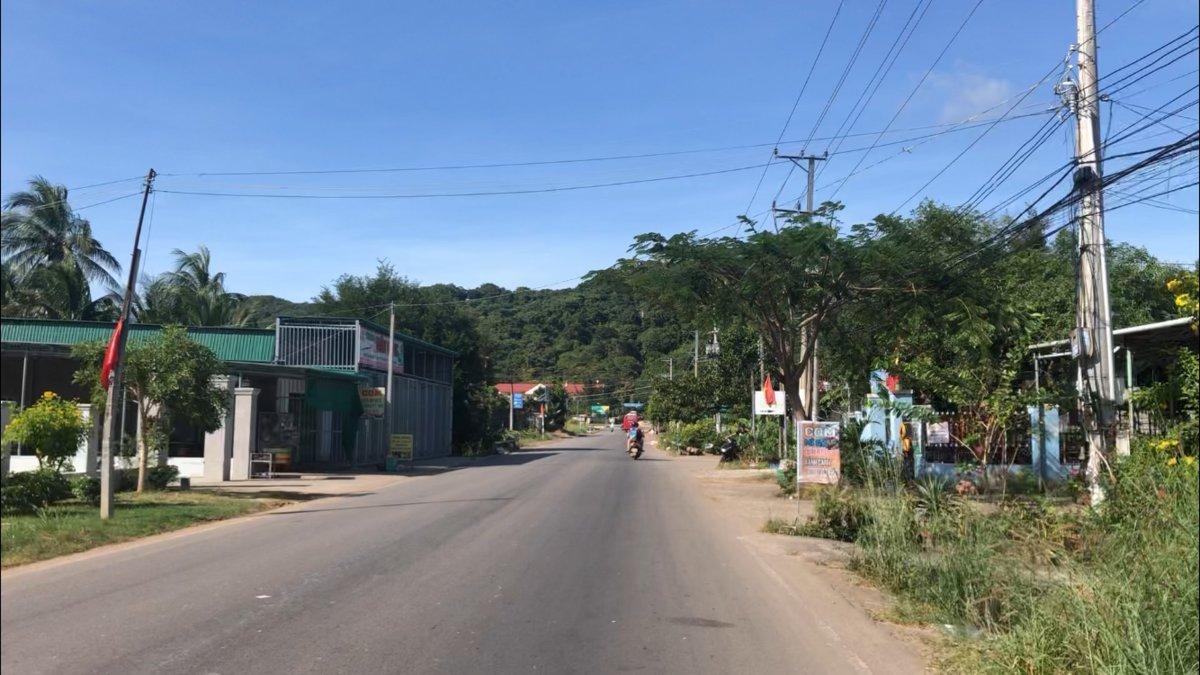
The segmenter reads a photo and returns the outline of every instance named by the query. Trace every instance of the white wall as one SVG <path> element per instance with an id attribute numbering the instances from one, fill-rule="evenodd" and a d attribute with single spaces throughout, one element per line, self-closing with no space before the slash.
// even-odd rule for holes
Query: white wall
<path id="1" fill-rule="evenodd" d="M 203 477 L 204 471 L 204 457 L 172 457 L 168 459 L 168 465 L 178 467 L 180 477 L 187 477 L 194 478 Z"/>

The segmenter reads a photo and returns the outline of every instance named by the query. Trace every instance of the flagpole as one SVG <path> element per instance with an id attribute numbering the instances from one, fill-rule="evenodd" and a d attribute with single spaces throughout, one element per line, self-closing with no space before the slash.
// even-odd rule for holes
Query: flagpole
<path id="1" fill-rule="evenodd" d="M 102 384 L 108 391 L 105 413 L 100 472 L 101 485 L 100 506 L 100 519 L 106 520 L 112 517 L 115 498 L 114 463 L 114 452 L 120 447 L 122 440 L 117 418 L 124 404 L 123 361 L 127 335 L 126 325 L 129 318 L 140 258 L 140 238 L 148 199 L 156 173 L 151 167 L 146 177 L 142 201 L 133 244 L 129 273 L 119 316 L 105 354 L 102 366 Z M 112 375 L 111 383 L 103 379 L 110 371 Z"/>

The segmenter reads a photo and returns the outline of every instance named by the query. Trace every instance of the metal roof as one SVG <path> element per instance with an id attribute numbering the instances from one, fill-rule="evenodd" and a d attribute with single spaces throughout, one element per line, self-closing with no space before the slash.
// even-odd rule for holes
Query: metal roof
<path id="1" fill-rule="evenodd" d="M 82 343 L 108 340 L 114 328 L 114 322 L 102 322 L 17 318 L 0 318 L 0 344 L 44 345 L 67 347 Z M 187 327 L 189 337 L 212 350 L 221 361 L 231 362 L 272 363 L 274 356 L 275 334 L 273 330 L 222 327 Z M 161 332 L 163 326 L 152 324 L 131 324 L 128 340 L 133 343 L 144 342 Z"/>

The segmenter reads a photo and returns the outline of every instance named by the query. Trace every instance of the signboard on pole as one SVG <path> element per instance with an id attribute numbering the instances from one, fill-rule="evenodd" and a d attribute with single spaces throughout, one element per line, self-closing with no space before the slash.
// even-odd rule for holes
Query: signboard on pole
<path id="1" fill-rule="evenodd" d="M 590 410 L 593 416 L 607 416 L 609 411 L 609 406 L 605 405 L 593 404 L 590 406 Z"/>
<path id="2" fill-rule="evenodd" d="M 364 417 L 375 418 L 380 418 L 384 416 L 386 407 L 386 389 L 382 387 L 359 387 L 359 395 Z"/>
<path id="3" fill-rule="evenodd" d="M 797 464 L 798 468 L 797 479 L 799 483 L 837 484 L 840 477 L 840 449 L 839 444 L 840 424 L 836 422 L 821 422 L 801 421 L 797 428 Z"/>
<path id="4" fill-rule="evenodd" d="M 644 403 L 638 402 L 627 402 L 623 404 L 623 408 L 630 410 L 639 411 L 644 408 Z"/>
<path id="5" fill-rule="evenodd" d="M 780 416 L 785 415 L 786 407 L 786 396 L 784 390 L 774 390 L 774 403 L 768 403 L 765 390 L 756 390 L 754 393 L 754 415 L 761 415 Z"/>
<path id="6" fill-rule="evenodd" d="M 363 326 L 359 327 L 359 351 L 358 362 L 359 366 L 386 372 L 388 361 L 388 335 Z M 393 353 L 393 373 L 399 374 L 404 372 L 404 351 L 403 344 L 397 339 Z"/>
<path id="7" fill-rule="evenodd" d="M 512 396 L 512 407 L 515 409 L 523 409 L 524 405 L 524 393 L 514 393 Z"/>

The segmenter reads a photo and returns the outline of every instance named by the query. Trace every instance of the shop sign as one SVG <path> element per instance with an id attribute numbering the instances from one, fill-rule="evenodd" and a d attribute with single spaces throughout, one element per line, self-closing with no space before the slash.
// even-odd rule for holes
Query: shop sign
<path id="1" fill-rule="evenodd" d="M 524 409 L 524 393 L 514 393 L 512 396 L 512 407 L 515 409 Z"/>
<path id="2" fill-rule="evenodd" d="M 803 421 L 797 425 L 797 447 L 798 483 L 808 483 L 837 484 L 840 476 L 840 424 L 836 422 L 817 422 Z"/>
<path id="3" fill-rule="evenodd" d="M 387 368 L 388 342 L 388 335 L 360 325 L 359 332 L 359 366 L 386 372 Z M 404 350 L 402 341 L 396 340 L 394 344 L 393 355 L 393 371 L 398 374 L 404 372 Z"/>
<path id="4" fill-rule="evenodd" d="M 414 438 L 413 434 L 392 434 L 390 438 L 389 451 L 389 455 L 398 459 L 405 460 L 410 460 L 413 458 Z"/>
<path id="5" fill-rule="evenodd" d="M 384 416 L 386 407 L 386 389 L 382 387 L 359 387 L 359 394 L 364 416 L 367 417 L 380 418 Z"/>
<path id="6" fill-rule="evenodd" d="M 950 435 L 950 427 L 949 422 L 928 423 L 927 430 L 927 443 L 931 445 L 943 445 L 950 444 L 951 440 Z"/>
<path id="7" fill-rule="evenodd" d="M 786 395 L 784 390 L 774 390 L 774 401 L 769 404 L 767 400 L 766 391 L 757 389 L 754 393 L 754 415 L 780 416 L 785 415 L 786 407 Z"/>

